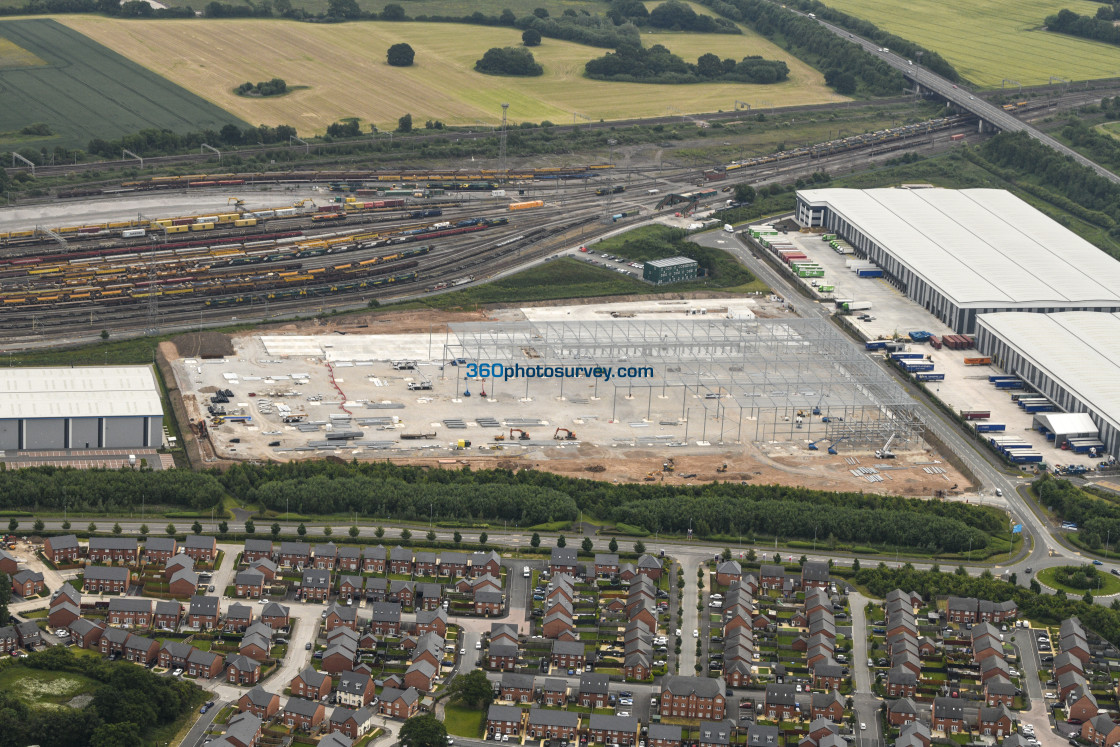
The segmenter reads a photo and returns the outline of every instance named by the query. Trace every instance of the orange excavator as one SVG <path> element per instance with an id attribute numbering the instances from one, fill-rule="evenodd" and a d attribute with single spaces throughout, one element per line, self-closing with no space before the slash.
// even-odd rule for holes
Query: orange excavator
<path id="1" fill-rule="evenodd" d="M 518 439 L 521 440 L 530 440 L 530 434 L 527 432 L 519 428 L 510 428 L 509 440 L 513 440 L 514 436 L 514 432 L 519 434 Z"/>
<path id="2" fill-rule="evenodd" d="M 576 434 L 569 429 L 558 427 L 554 433 L 553 440 L 576 440 Z"/>

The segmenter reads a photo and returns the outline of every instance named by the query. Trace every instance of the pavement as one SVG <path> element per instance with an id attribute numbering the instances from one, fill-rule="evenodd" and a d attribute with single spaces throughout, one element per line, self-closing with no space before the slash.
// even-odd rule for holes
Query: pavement
<path id="1" fill-rule="evenodd" d="M 881 721 L 878 716 L 883 700 L 872 693 L 870 672 L 867 663 L 867 632 L 865 607 L 868 603 L 881 604 L 882 600 L 869 599 L 860 593 L 854 591 L 849 593 L 848 599 L 851 612 L 853 645 L 851 664 L 854 680 L 854 691 L 852 695 L 855 713 L 852 726 L 856 733 L 858 744 L 880 744 L 883 738 Z M 858 729 L 861 723 L 868 725 L 866 731 Z"/>

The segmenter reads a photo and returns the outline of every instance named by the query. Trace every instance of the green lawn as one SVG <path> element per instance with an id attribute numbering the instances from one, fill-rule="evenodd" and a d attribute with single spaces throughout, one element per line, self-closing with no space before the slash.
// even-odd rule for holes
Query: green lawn
<path id="1" fill-rule="evenodd" d="M 100 683 L 81 674 L 31 669 L 17 664 L 0 670 L 0 690 L 14 694 L 30 706 L 49 707 L 62 707 L 76 696 L 93 691 Z"/>
<path id="2" fill-rule="evenodd" d="M 448 704 L 445 709 L 445 725 L 449 734 L 462 737 L 479 738 L 482 734 L 484 715 L 482 710 L 459 705 Z"/>
<path id="3" fill-rule="evenodd" d="M 1116 76 L 1120 70 L 1120 48 L 1041 30 L 1045 17 L 1066 8 L 1091 17 L 1101 5 L 1085 0 L 1026 0 L 1012 4 L 1001 0 L 916 0 L 902 7 L 891 0 L 835 0 L 830 6 L 869 20 L 882 28 L 940 53 L 966 78 L 980 86 L 999 88 L 1003 79 L 1013 79 L 1024 85 L 1047 84 L 1052 76 L 1078 80 Z"/>
<path id="4" fill-rule="evenodd" d="M 184 131 L 220 128 L 227 123 L 246 124 L 227 112 L 77 32 L 49 18 L 0 22 L 0 41 L 24 51 L 25 66 L 5 68 L 3 77 L 5 106 L 0 109 L 0 148 L 17 141 L 20 147 L 60 146 L 84 148 L 94 138 L 112 139 L 147 128 Z M 18 134 L 19 129 L 33 123 L 47 123 L 54 135 L 29 138 Z"/>
<path id="5" fill-rule="evenodd" d="M 1039 571 L 1036 575 L 1037 580 L 1042 584 L 1056 590 L 1068 593 L 1083 595 L 1087 589 L 1073 587 L 1062 584 L 1056 580 L 1057 568 L 1047 568 Z M 1101 585 L 1088 590 L 1095 596 L 1105 596 L 1120 593 L 1120 578 L 1098 571 L 1095 576 Z"/>

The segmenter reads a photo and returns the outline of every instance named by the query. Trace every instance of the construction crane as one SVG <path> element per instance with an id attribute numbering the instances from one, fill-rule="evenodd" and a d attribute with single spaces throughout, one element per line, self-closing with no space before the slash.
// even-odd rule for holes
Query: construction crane
<path id="1" fill-rule="evenodd" d="M 895 459 L 895 454 L 888 449 L 895 438 L 896 434 L 892 433 L 883 447 L 875 452 L 876 458 L 887 459 Z"/>
<path id="2" fill-rule="evenodd" d="M 509 435 L 510 440 L 513 440 L 515 432 L 519 434 L 518 437 L 519 440 L 530 440 L 530 434 L 527 432 L 519 428 L 511 428 Z"/>
<path id="3" fill-rule="evenodd" d="M 576 434 L 569 429 L 558 427 L 554 433 L 553 440 L 576 440 Z M 562 437 L 561 433 L 565 434 Z"/>

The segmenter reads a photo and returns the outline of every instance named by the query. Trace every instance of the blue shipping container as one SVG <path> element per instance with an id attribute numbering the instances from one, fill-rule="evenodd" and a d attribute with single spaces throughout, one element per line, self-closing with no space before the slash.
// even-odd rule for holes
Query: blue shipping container
<path id="1" fill-rule="evenodd" d="M 917 360 L 924 359 L 925 355 L 920 352 L 893 352 L 889 356 L 895 360 Z"/>
<path id="2" fill-rule="evenodd" d="M 857 277 L 864 278 L 879 278 L 883 277 L 883 273 L 881 269 L 861 269 L 857 271 Z"/>
<path id="3" fill-rule="evenodd" d="M 1010 381 L 1005 381 L 995 382 L 995 387 L 1002 390 L 1019 389 L 1023 389 L 1023 382 L 1016 380 L 1012 380 Z"/>
<path id="4" fill-rule="evenodd" d="M 977 423 L 976 428 L 977 432 L 1002 432 L 1006 430 L 1006 424 L 986 423 Z"/>
<path id="5" fill-rule="evenodd" d="M 925 372 L 934 371 L 934 364 L 930 362 L 906 361 L 900 362 L 903 369 L 909 373 Z"/>
<path id="6" fill-rule="evenodd" d="M 869 341 L 865 343 L 865 349 L 869 351 L 876 350 L 882 350 L 886 348 L 887 343 L 884 341 Z"/>
<path id="7" fill-rule="evenodd" d="M 944 373 L 934 373 L 927 372 L 923 373 L 917 373 L 914 377 L 919 381 L 942 381 L 946 378 Z"/>

